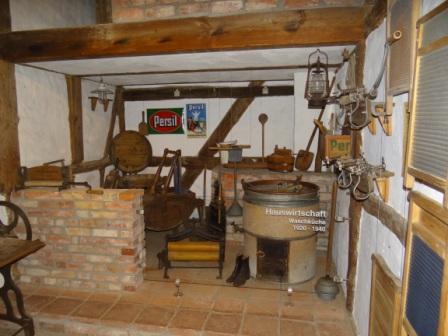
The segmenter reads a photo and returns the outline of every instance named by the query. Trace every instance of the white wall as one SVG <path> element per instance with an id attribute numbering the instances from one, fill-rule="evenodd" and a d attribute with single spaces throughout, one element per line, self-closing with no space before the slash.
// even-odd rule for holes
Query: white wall
<path id="1" fill-rule="evenodd" d="M 21 161 L 22 166 L 32 166 L 59 159 L 65 159 L 66 164 L 71 164 L 71 156 L 66 81 L 64 75 L 36 69 L 25 66 L 16 65 L 16 79 L 19 121 L 19 141 Z M 10 2 L 11 6 L 12 27 L 13 31 L 61 27 L 79 26 L 95 23 L 95 0 L 39 0 L 15 0 Z M 102 106 L 98 106 L 95 112 L 90 111 L 89 92 L 97 87 L 97 84 L 87 81 L 82 81 L 84 142 L 85 160 L 98 159 L 102 157 L 110 118 L 110 107 L 107 113 L 102 112 Z M 77 175 L 77 181 L 87 181 L 94 185 L 99 185 L 98 172 Z"/>
<path id="2" fill-rule="evenodd" d="M 238 144 L 250 144 L 251 148 L 243 150 L 243 156 L 261 156 L 261 125 L 258 120 L 259 114 L 263 113 L 267 114 L 269 119 L 265 125 L 265 151 L 266 155 L 272 154 L 275 144 L 292 149 L 294 136 L 293 124 L 294 116 L 294 99 L 291 95 L 286 97 L 260 97 L 255 99 L 241 118 L 237 125 L 230 132 L 225 140 L 238 140 Z M 213 132 L 234 101 L 234 99 L 218 99 L 188 99 L 157 101 L 148 101 L 126 102 L 125 106 L 126 116 L 126 129 L 131 130 L 137 130 L 139 122 L 141 122 L 141 111 L 151 108 L 185 107 L 186 103 L 205 103 L 207 110 L 207 137 Z M 203 138 L 188 138 L 186 134 L 172 134 L 167 135 L 149 135 L 148 139 L 152 146 L 154 156 L 162 156 L 164 148 L 181 149 L 183 156 L 195 156 L 207 139 Z M 201 198 L 203 194 L 203 179 L 201 175 L 190 189 Z M 207 202 L 210 196 L 210 172 L 208 172 L 207 179 Z M 225 84 L 219 86 L 231 85 L 236 86 L 246 85 L 241 83 Z"/>
<path id="3" fill-rule="evenodd" d="M 401 278 L 403 270 L 404 254 L 404 248 L 396 236 L 375 217 L 363 211 L 361 218 L 360 238 L 358 248 L 359 257 L 358 262 L 353 316 L 359 335 L 367 336 L 369 315 L 371 278 L 371 255 L 375 253 L 380 254 L 386 261 L 389 267 L 396 276 Z M 402 94 L 394 98 L 394 107 L 392 120 L 393 124 L 393 136 L 387 136 L 383 133 L 379 124 L 377 124 L 377 134 L 372 136 L 366 128 L 362 131 L 363 143 L 363 151 L 368 162 L 375 164 L 379 164 L 384 156 L 387 169 L 395 174 L 390 180 L 390 196 L 388 204 L 394 208 L 398 213 L 407 218 L 408 206 L 408 191 L 403 188 L 403 178 L 402 174 L 403 162 L 403 155 L 404 103 L 408 101 L 408 94 Z M 370 34 L 366 42 L 366 54 L 364 72 L 364 85 L 369 89 L 376 78 L 381 62 L 382 48 L 386 38 L 385 22 L 379 28 Z M 338 274 L 345 276 L 347 271 L 348 249 L 348 223 L 336 223 L 334 253 L 334 260 Z M 442 194 L 436 190 L 417 182 L 413 189 L 421 192 L 437 201 L 442 203 Z M 338 215 L 347 217 L 349 199 L 341 189 L 338 195 Z M 422 16 L 442 1 L 424 0 L 422 4 Z M 378 96 L 377 101 L 384 101 L 384 78 Z"/>

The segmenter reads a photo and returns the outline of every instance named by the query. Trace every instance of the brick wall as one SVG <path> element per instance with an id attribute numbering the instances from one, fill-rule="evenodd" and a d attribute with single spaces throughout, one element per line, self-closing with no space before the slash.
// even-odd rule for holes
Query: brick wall
<path id="1" fill-rule="evenodd" d="M 143 270 L 145 266 L 145 244 L 143 216 L 136 213 L 142 208 L 142 190 L 104 190 L 103 195 L 89 194 L 84 190 L 76 189 L 57 191 L 48 189 L 29 189 L 16 192 L 11 200 L 24 210 L 28 216 L 33 230 L 33 240 L 38 238 L 47 243 L 45 247 L 36 253 L 26 258 L 19 263 L 20 280 L 25 283 L 30 283 L 58 287 L 107 290 L 135 290 L 143 280 Z"/>
<path id="2" fill-rule="evenodd" d="M 364 0 L 112 0 L 112 12 L 113 22 L 122 22 L 139 21 L 155 19 L 180 17 L 203 16 L 230 14 L 236 14 L 252 12 L 258 12 L 280 10 L 326 7 L 336 7 L 359 6 L 363 4 Z"/>
<path id="3" fill-rule="evenodd" d="M 290 173 L 280 173 L 271 171 L 264 169 L 239 169 L 237 172 L 237 190 L 239 203 L 243 206 L 243 200 L 244 192 L 240 183 L 241 179 L 248 181 L 268 179 L 295 179 L 295 177 L 301 175 L 302 181 L 316 184 L 319 188 L 320 209 L 326 211 L 327 215 L 327 223 L 330 212 L 331 204 L 331 192 L 332 186 L 335 176 L 333 173 L 324 173 L 304 172 L 294 171 Z M 234 197 L 233 169 L 221 168 L 221 176 L 223 195 L 227 209 L 231 205 Z M 319 233 L 318 246 L 318 250 L 327 250 L 327 244 L 328 230 L 324 233 Z M 244 236 L 240 233 L 233 233 L 233 228 L 228 225 L 227 230 L 227 238 L 230 240 L 242 241 Z M 228 224 L 232 222 L 242 225 L 242 218 L 237 218 L 233 217 L 228 219 Z M 216 179 L 218 175 L 218 169 L 213 170 L 213 179 Z"/>

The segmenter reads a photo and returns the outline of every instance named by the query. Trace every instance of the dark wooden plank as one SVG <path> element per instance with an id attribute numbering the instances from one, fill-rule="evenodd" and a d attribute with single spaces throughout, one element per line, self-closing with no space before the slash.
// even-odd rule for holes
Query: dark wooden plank
<path id="1" fill-rule="evenodd" d="M 20 165 L 20 157 L 18 135 L 18 120 L 16 86 L 14 65 L 9 62 L 0 60 L 0 193 L 4 193 L 7 195 L 11 192 L 17 183 L 18 177 L 18 172 Z M 0 3 L 0 33 L 9 32 L 11 28 L 11 22 L 9 6 L 9 1 L 3 0 Z"/>
<path id="2" fill-rule="evenodd" d="M 123 87 L 119 86 L 116 89 L 114 103 L 114 108 L 116 108 L 116 113 L 118 117 L 119 129 L 120 132 L 124 132 L 126 130 L 125 119 L 125 112 L 123 94 Z"/>
<path id="3" fill-rule="evenodd" d="M 69 114 L 69 118 L 70 140 L 72 159 L 72 163 L 81 163 L 84 159 L 83 132 L 82 100 L 82 94 L 81 81 L 80 77 L 66 75 L 66 81 L 68 98 Z"/>
<path id="4" fill-rule="evenodd" d="M 249 98 L 240 98 L 235 101 L 230 108 L 219 124 L 198 152 L 198 157 L 213 157 L 217 151 L 213 150 L 208 149 L 217 145 L 217 143 L 224 141 L 227 136 L 234 125 L 236 125 L 239 120 L 255 98 L 250 96 Z M 182 177 L 182 184 L 184 188 L 190 188 L 196 179 L 202 172 L 203 168 L 187 168 Z M 263 85 L 264 81 L 254 81 L 249 84 L 250 87 L 259 87 Z"/>
<path id="5" fill-rule="evenodd" d="M 360 7 L 348 7 L 346 8 L 326 8 L 286 11 L 213 17 L 200 17 L 89 26 L 70 28 L 14 32 L 0 35 L 0 54 L 1 58 L 17 63 L 122 56 L 148 55 L 187 52 L 200 52 L 226 50 L 237 50 L 261 48 L 296 47 L 353 44 L 364 37 L 364 9 Z"/>
<path id="6" fill-rule="evenodd" d="M 118 113 L 118 109 L 121 108 L 121 102 L 120 102 L 122 95 L 123 87 L 119 86 L 115 88 L 114 102 L 113 103 L 110 122 L 109 124 L 109 128 L 104 149 L 103 156 L 104 157 L 108 156 L 110 153 L 110 145 L 111 145 L 114 134 L 115 125 Z"/>
<path id="7" fill-rule="evenodd" d="M 78 74 L 78 76 L 83 77 L 92 77 L 99 76 L 107 78 L 108 76 L 131 75 L 149 75 L 172 74 L 180 74 L 197 73 L 220 72 L 258 71 L 263 70 L 277 70 L 300 69 L 308 69 L 308 64 L 298 64 L 296 65 L 281 65 L 263 66 L 245 67 L 223 68 L 215 68 L 191 69 L 165 70 L 151 71 L 129 72 L 124 72 L 110 73 L 104 74 L 100 73 Z M 343 63 L 329 63 L 328 66 L 329 69 L 337 69 L 341 67 Z"/>
<path id="8" fill-rule="evenodd" d="M 4 266 L 13 264 L 19 260 L 20 260 L 42 248 L 46 245 L 38 239 L 33 241 L 24 240 L 20 240 L 15 238 L 6 238 L 0 237 L 0 268 L 4 267 Z"/>
<path id="9" fill-rule="evenodd" d="M 375 0 L 371 6 L 367 6 L 366 10 L 365 25 L 365 38 L 383 22 L 387 14 L 387 0 Z"/>
<path id="10" fill-rule="evenodd" d="M 349 209 L 349 253 L 348 260 L 347 283 L 347 287 L 346 306 L 349 311 L 353 311 L 355 292 L 358 257 L 358 245 L 360 234 L 360 224 L 362 208 L 362 202 L 357 201 L 351 194 Z M 356 66 L 355 70 L 356 86 L 359 87 L 363 86 L 365 54 L 365 40 L 361 40 L 357 45 L 356 50 Z M 362 135 L 360 130 L 351 130 L 352 140 L 352 153 L 355 158 L 360 158 L 362 151 Z"/>
<path id="11" fill-rule="evenodd" d="M 126 101 L 140 101 L 182 99 L 191 98 L 243 98 L 269 96 L 294 96 L 294 85 L 284 85 L 282 86 L 269 86 L 267 94 L 263 94 L 263 87 L 205 87 L 195 86 L 167 87 L 152 89 L 148 88 L 140 89 L 128 89 L 123 92 L 123 99 Z M 174 89 L 178 89 L 180 93 L 179 97 L 174 96 Z"/>
<path id="12" fill-rule="evenodd" d="M 96 23 L 99 24 L 111 23 L 112 21 L 112 7 L 111 0 L 96 0 Z"/>
<path id="13" fill-rule="evenodd" d="M 73 174 L 78 174 L 93 171 L 102 169 L 112 164 L 109 155 L 98 160 L 86 161 L 79 163 L 73 164 L 71 165 L 71 169 Z"/>

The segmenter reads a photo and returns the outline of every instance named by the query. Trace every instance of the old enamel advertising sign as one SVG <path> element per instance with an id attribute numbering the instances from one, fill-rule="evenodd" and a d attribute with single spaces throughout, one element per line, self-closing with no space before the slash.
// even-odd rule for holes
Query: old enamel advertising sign
<path id="1" fill-rule="evenodd" d="M 206 137 L 206 104 L 202 103 L 195 104 L 186 104 L 187 131 L 187 137 Z"/>
<path id="2" fill-rule="evenodd" d="M 149 131 L 150 134 L 184 134 L 182 119 L 183 113 L 183 108 L 160 108 L 158 109 L 147 109 L 147 116 Z"/>

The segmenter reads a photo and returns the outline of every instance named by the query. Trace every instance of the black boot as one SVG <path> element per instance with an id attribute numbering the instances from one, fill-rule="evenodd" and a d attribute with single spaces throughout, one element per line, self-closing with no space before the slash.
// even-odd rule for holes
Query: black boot
<path id="1" fill-rule="evenodd" d="M 233 282 L 233 286 L 238 287 L 239 287 L 245 284 L 245 283 L 250 277 L 249 258 L 250 257 L 247 257 L 242 259 L 240 269 Z"/>
<path id="2" fill-rule="evenodd" d="M 233 271 L 231 275 L 226 279 L 226 282 L 230 283 L 234 281 L 236 277 L 240 270 L 241 266 L 241 262 L 243 258 L 243 255 L 238 255 L 236 258 L 235 262 L 235 266 Z"/>

